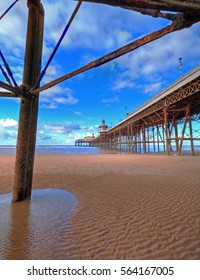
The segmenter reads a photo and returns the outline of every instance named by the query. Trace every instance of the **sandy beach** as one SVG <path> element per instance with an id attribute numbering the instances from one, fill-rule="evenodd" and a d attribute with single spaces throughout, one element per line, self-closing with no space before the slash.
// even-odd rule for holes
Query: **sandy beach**
<path id="1" fill-rule="evenodd" d="M 184 156 L 180 157 L 159 155 L 101 154 L 94 155 L 36 155 L 33 186 L 34 189 L 54 188 L 68 191 L 73 194 L 77 201 L 77 205 L 68 218 L 66 223 L 60 232 L 60 238 L 54 249 L 46 255 L 39 252 L 35 255 L 29 252 L 25 257 L 32 259 L 135 259 L 200 259 L 200 156 Z M 12 191 L 14 160 L 14 155 L 0 155 L 0 194 L 5 194 Z"/>

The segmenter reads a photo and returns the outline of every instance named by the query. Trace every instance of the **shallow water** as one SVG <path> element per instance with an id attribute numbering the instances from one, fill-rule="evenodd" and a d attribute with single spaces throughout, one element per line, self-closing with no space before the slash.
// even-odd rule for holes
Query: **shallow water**
<path id="1" fill-rule="evenodd" d="M 11 194 L 0 195 L 0 259 L 56 259 L 59 254 L 61 244 L 68 226 L 70 228 L 70 217 L 77 203 L 77 201 L 73 195 L 67 191 L 56 189 L 39 189 L 37 190 L 33 190 L 31 199 L 15 203 L 11 203 Z"/>

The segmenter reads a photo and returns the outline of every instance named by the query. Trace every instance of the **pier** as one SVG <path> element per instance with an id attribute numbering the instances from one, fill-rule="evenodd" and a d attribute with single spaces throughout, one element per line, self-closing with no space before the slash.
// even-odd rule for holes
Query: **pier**
<path id="1" fill-rule="evenodd" d="M 92 2 L 108 4 L 131 10 L 154 17 L 159 17 L 169 20 L 171 23 L 158 30 L 154 31 L 127 44 L 118 48 L 107 54 L 42 85 L 40 85 L 50 64 L 61 44 L 83 2 L 91 0 L 79 1 L 65 25 L 65 27 L 46 64 L 42 70 L 42 59 L 44 20 L 44 16 L 45 12 L 41 0 L 27 0 L 27 26 L 23 76 L 21 83 L 19 84 L 15 81 L 11 68 L 0 49 L 0 56 L 3 64 L 0 68 L 4 81 L 0 81 L 0 97 L 19 98 L 20 102 L 19 123 L 17 141 L 17 148 L 14 172 L 14 181 L 12 199 L 13 203 L 19 201 L 31 196 L 34 164 L 39 102 L 39 95 L 44 91 L 87 71 L 105 64 L 113 60 L 131 52 L 170 33 L 190 27 L 194 24 L 200 22 L 200 5 L 196 2 L 187 0 L 182 3 L 174 0 L 169 3 L 160 3 L 160 1 L 132 1 L 128 0 L 118 1 L 97 0 Z M 129 115 L 126 119 L 113 127 L 105 131 L 101 131 L 100 136 L 92 141 L 93 145 L 108 145 L 116 147 L 119 142 L 120 148 L 122 140 L 129 145 L 129 150 L 139 151 L 138 150 L 146 152 L 149 144 L 152 143 L 160 148 L 161 143 L 168 155 L 172 148 L 172 141 L 176 142 L 176 152 L 181 155 L 183 142 L 186 139 L 190 141 L 192 155 L 194 155 L 194 137 L 192 124 L 195 120 L 199 122 L 199 67 L 194 74 L 192 79 L 180 81 L 179 85 L 175 85 L 150 102 Z M 0 14 L 1 21 L 7 14 L 19 1 L 15 0 L 4 12 Z M 187 131 L 186 127 L 189 123 L 189 134 L 185 135 Z M 183 129 L 179 131 L 179 124 L 183 124 Z M 149 130 L 151 129 L 153 135 L 150 137 Z M 155 129 L 157 130 L 157 139 L 155 135 Z"/>
<path id="2" fill-rule="evenodd" d="M 121 121 L 112 127 L 107 129 L 104 119 L 99 130 L 100 135 L 93 140 L 92 145 L 113 149 L 116 149 L 122 151 L 123 149 L 131 153 L 164 152 L 168 155 L 172 154 L 181 155 L 183 151 L 183 146 L 185 142 L 193 156 L 195 155 L 195 144 L 200 142 L 200 66 L 198 66 L 172 84 L 153 98 L 131 113 L 127 115 L 125 119 Z"/>
<path id="3" fill-rule="evenodd" d="M 75 142 L 75 146 L 93 146 L 93 142 L 95 141 L 95 136 L 88 136 L 86 137 L 82 138 L 84 139 L 76 139 Z"/>

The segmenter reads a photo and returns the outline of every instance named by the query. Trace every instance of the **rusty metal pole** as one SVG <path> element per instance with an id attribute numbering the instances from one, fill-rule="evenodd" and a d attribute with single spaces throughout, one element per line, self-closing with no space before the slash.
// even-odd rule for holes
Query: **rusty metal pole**
<path id="1" fill-rule="evenodd" d="M 176 149 L 176 153 L 178 156 L 179 148 L 179 139 L 178 130 L 178 126 L 177 119 L 175 119 L 174 123 L 175 135 Z"/>
<path id="2" fill-rule="evenodd" d="M 145 123 L 143 123 L 143 152 L 146 153 L 146 136 Z"/>
<path id="3" fill-rule="evenodd" d="M 132 154 L 133 152 L 133 145 L 134 147 L 133 142 L 133 125 L 131 122 L 131 128 L 130 126 L 131 131 L 130 132 L 131 139 L 130 148 Z"/>
<path id="4" fill-rule="evenodd" d="M 34 161 L 36 137 L 37 123 L 38 111 L 39 95 L 35 96 L 31 96 L 30 89 L 35 85 L 41 70 L 42 51 L 43 39 L 44 15 L 43 7 L 39 0 L 27 0 L 28 10 L 29 10 L 27 31 L 26 46 L 24 66 L 23 82 L 24 96 L 21 97 L 20 110 L 16 157 L 14 176 L 14 183 L 12 197 L 13 202 L 19 201 L 31 196 L 32 182 Z"/>
<path id="5" fill-rule="evenodd" d="M 160 144 L 159 135 L 159 125 L 156 125 L 157 131 L 157 142 L 158 152 L 160 152 L 160 147 L 159 142 Z"/>
<path id="6" fill-rule="evenodd" d="M 185 131 L 188 120 L 190 109 L 188 105 L 186 109 L 186 114 L 183 127 L 182 132 L 181 138 L 180 140 L 179 151 L 178 155 L 180 156 L 182 152 L 182 147 L 184 139 Z"/>
<path id="7" fill-rule="evenodd" d="M 170 154 L 169 147 L 169 134 L 168 119 L 168 113 L 167 108 L 164 108 L 164 121 L 165 129 L 166 145 L 166 154 L 168 155 Z"/>
<path id="8" fill-rule="evenodd" d="M 189 123 L 190 137 L 190 142 L 192 155 L 195 156 L 194 146 L 193 137 L 192 125 L 191 112 L 189 115 Z"/>

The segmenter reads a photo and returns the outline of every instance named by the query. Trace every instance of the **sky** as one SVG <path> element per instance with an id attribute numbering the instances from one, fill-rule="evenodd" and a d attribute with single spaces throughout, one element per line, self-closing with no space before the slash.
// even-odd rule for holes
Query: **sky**
<path id="1" fill-rule="evenodd" d="M 200 64 L 200 24 L 198 23 L 189 28 L 172 33 L 164 37 L 97 68 L 92 69 L 40 93 L 40 100 L 38 120 L 37 145 L 73 145 L 75 140 L 93 134 L 98 136 L 98 128 L 104 118 L 109 128 L 125 118 L 126 113 L 130 113 L 178 79 L 180 75 L 179 57 L 183 60 L 183 75 Z M 51 81 L 84 65 L 128 43 L 149 33 L 162 28 L 170 24 L 168 20 L 150 17 L 132 11 L 110 6 L 88 3 L 83 3 L 78 13 L 46 73 L 41 84 Z M 25 0 L 20 0 L 0 22 L 0 48 L 12 70 L 17 82 L 20 86 L 22 82 L 28 10 Z M 45 21 L 42 70 L 43 69 L 57 42 L 77 2 L 72 0 L 42 0 L 45 11 Z M 17 131 L 19 115 L 19 99 L 0 97 L 0 145 L 15 145 L 17 140 Z M 14 0 L 0 1 L 0 16 Z M 0 73 L 0 80 L 5 82 L 4 77 Z"/>

